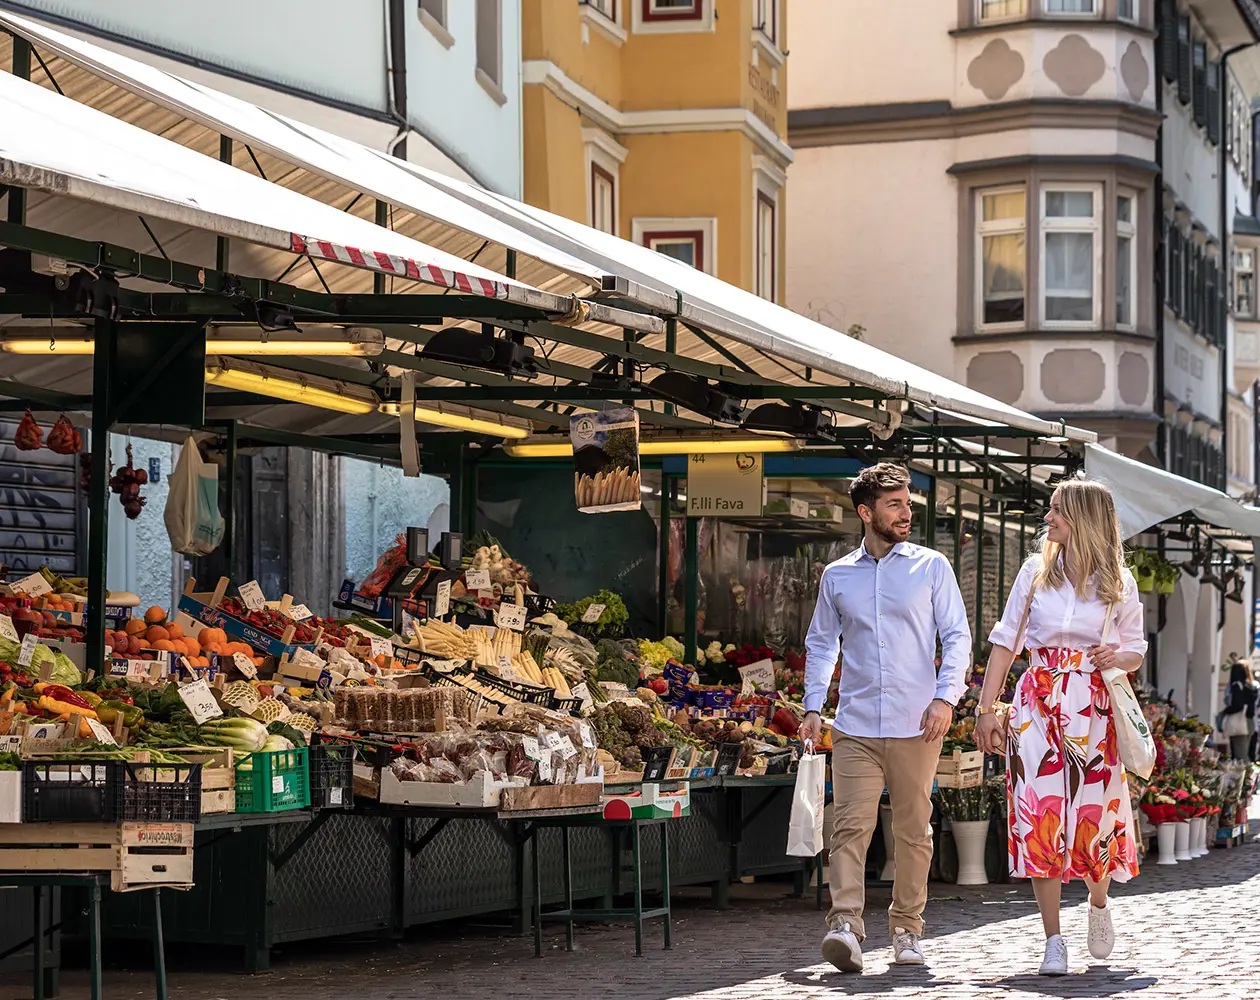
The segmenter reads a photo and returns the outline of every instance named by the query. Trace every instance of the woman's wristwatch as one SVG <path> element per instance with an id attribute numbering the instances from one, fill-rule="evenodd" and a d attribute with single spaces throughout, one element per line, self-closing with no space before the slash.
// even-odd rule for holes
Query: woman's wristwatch
<path id="1" fill-rule="evenodd" d="M 978 704 L 974 714 L 978 717 L 989 714 L 996 714 L 998 711 L 998 706 L 996 704 L 986 707 Z"/>

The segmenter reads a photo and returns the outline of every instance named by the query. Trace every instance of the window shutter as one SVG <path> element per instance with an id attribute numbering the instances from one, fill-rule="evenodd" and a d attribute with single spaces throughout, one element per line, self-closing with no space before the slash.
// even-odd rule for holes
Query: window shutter
<path id="1" fill-rule="evenodd" d="M 1222 87 L 1221 72 L 1221 66 L 1219 62 L 1213 61 L 1208 63 L 1206 81 L 1207 121 L 1207 128 L 1209 140 L 1213 145 L 1219 145 L 1221 138 L 1221 91 Z"/>
<path id="2" fill-rule="evenodd" d="M 1161 0 L 1159 8 L 1160 54 L 1163 78 L 1170 83 L 1177 81 L 1178 67 L 1178 21 L 1176 0 Z"/>
<path id="3" fill-rule="evenodd" d="M 1201 127 L 1207 126 L 1207 91 L 1206 82 L 1207 72 L 1206 43 L 1202 41 L 1196 41 L 1193 47 L 1193 113 L 1195 122 Z"/>
<path id="4" fill-rule="evenodd" d="M 1190 21 L 1188 17 L 1184 16 L 1178 19 L 1177 26 L 1177 46 L 1178 50 L 1177 67 L 1178 98 L 1182 104 L 1189 104 L 1191 99 L 1192 85 L 1191 56 L 1191 34 Z"/>

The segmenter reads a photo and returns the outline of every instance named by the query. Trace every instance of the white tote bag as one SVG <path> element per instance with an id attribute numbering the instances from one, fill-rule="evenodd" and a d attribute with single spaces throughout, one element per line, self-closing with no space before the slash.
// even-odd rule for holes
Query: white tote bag
<path id="1" fill-rule="evenodd" d="M 801 857 L 816 857 L 824 847 L 824 818 L 825 800 L 826 754 L 811 753 L 812 745 L 808 744 L 799 760 L 789 824 L 787 855 Z"/>
<path id="2" fill-rule="evenodd" d="M 1113 667 L 1102 672 L 1110 697 L 1120 759 L 1126 770 L 1145 780 L 1150 777 L 1156 762 L 1156 750 L 1154 740 L 1141 707 L 1132 689 L 1128 673 L 1121 668 Z M 1106 645 L 1110 629 L 1112 608 L 1108 607 L 1101 644 Z"/>
<path id="3" fill-rule="evenodd" d="M 178 462 L 169 479 L 169 489 L 164 512 L 164 519 L 173 551 L 194 556 L 203 556 L 214 550 L 223 539 L 225 523 L 219 512 L 217 466 L 202 460 L 195 440 L 190 436 L 182 448 Z"/>

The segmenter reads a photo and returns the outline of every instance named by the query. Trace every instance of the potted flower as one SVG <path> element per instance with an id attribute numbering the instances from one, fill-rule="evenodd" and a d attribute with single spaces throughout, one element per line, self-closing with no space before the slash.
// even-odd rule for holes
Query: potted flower
<path id="1" fill-rule="evenodd" d="M 1135 578 L 1138 591 L 1144 593 L 1152 592 L 1155 588 L 1155 564 L 1149 553 L 1144 549 L 1138 548 L 1130 551 L 1127 559 L 1127 563 Z"/>
<path id="2" fill-rule="evenodd" d="M 1175 865 L 1177 861 L 1175 854 L 1175 837 L 1178 819 L 1175 800 L 1171 792 L 1162 785 L 1153 780 L 1143 796 L 1140 807 L 1156 830 L 1158 850 L 1157 865 Z"/>
<path id="3" fill-rule="evenodd" d="M 1156 592 L 1161 595 L 1169 595 L 1174 594 L 1179 573 L 1176 566 L 1166 560 L 1160 560 L 1156 566 L 1154 572 Z"/>

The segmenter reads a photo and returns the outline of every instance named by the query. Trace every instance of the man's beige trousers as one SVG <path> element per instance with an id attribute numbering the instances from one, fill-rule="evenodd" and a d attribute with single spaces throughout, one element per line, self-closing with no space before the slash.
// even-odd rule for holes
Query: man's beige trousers
<path id="1" fill-rule="evenodd" d="M 921 935 L 923 931 L 922 915 L 927 899 L 927 882 L 933 852 L 931 823 L 931 791 L 942 742 L 926 743 L 922 738 L 876 739 L 855 737 L 835 732 L 832 767 L 834 819 L 829 859 L 831 898 L 828 926 L 834 929 L 847 922 L 860 941 L 866 937 L 863 918 L 866 856 L 878 818 L 881 795 L 886 785 L 891 805 L 895 848 L 895 876 L 889 916 L 890 933 L 899 928 Z"/>

